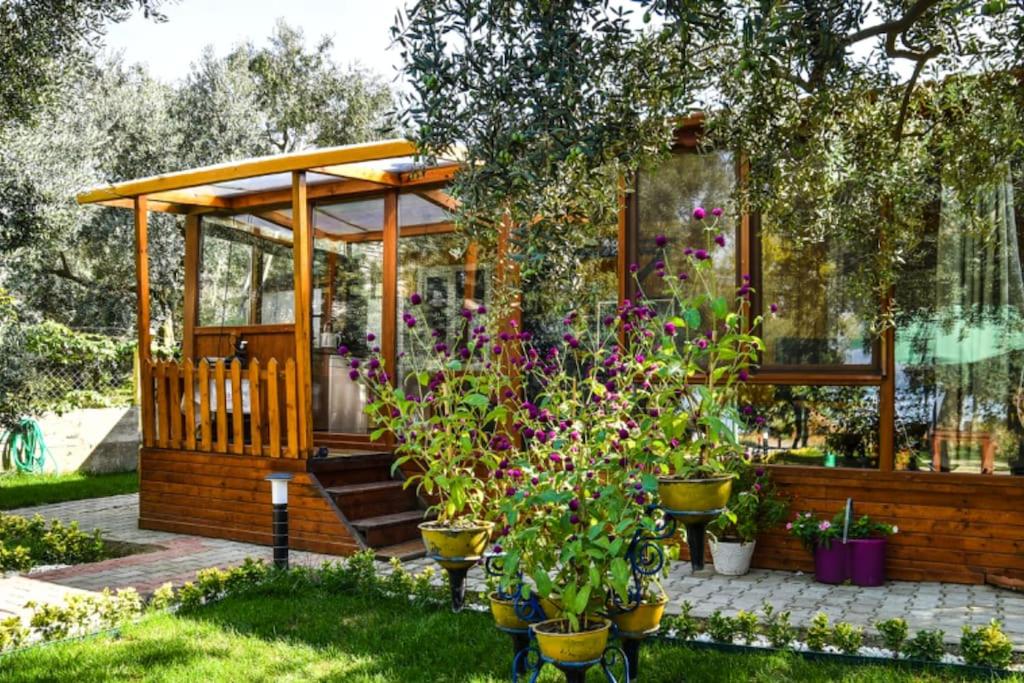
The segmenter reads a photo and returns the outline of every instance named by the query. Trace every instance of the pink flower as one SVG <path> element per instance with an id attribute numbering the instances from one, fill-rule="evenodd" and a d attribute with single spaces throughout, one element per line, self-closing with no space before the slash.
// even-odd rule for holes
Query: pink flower
<path id="1" fill-rule="evenodd" d="M 831 523 L 827 520 L 823 520 L 819 525 L 819 530 L 821 531 L 825 531 L 827 530 L 831 527 Z"/>
<path id="2" fill-rule="evenodd" d="M 716 208 L 713 208 L 711 213 L 715 217 L 720 217 L 723 213 L 723 209 L 719 207 L 714 207 Z"/>
<path id="3" fill-rule="evenodd" d="M 706 216 L 706 212 L 704 208 L 700 207 L 696 207 L 693 212 L 693 217 L 697 220 L 703 220 Z"/>
<path id="4" fill-rule="evenodd" d="M 786 529 L 788 530 L 792 530 L 793 526 L 793 523 L 791 522 L 787 522 L 785 526 Z"/>

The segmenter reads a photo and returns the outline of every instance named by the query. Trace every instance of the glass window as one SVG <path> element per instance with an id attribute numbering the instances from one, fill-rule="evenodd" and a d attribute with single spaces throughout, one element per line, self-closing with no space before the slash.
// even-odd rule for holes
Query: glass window
<path id="1" fill-rule="evenodd" d="M 751 384 L 744 388 L 743 411 L 751 417 L 740 430 L 740 441 L 753 451 L 766 452 L 770 459 L 783 464 L 837 467 L 878 468 L 879 394 L 877 387 L 758 385 Z"/>
<path id="2" fill-rule="evenodd" d="M 379 232 L 383 230 L 384 216 L 384 197 L 374 197 L 318 204 L 314 205 L 311 217 L 311 222 L 315 230 L 331 235 L 353 235 L 363 233 Z"/>
<path id="3" fill-rule="evenodd" d="M 450 222 L 453 218 L 444 208 L 421 195 L 416 193 L 404 193 L 399 196 L 398 210 L 399 226 L 405 228 L 416 226 Z"/>
<path id="4" fill-rule="evenodd" d="M 294 301 L 293 262 L 290 231 L 268 220 L 252 215 L 233 216 L 204 216 L 202 223 L 202 240 L 199 271 L 199 301 L 198 326 L 236 326 L 254 324 L 290 323 L 294 321 Z"/>
<path id="5" fill-rule="evenodd" d="M 994 474 L 1024 474 L 1024 436 L 1019 409 L 1024 409 L 1024 279 L 1020 245 L 1024 235 L 1024 192 L 1008 171 L 1005 180 L 968 206 L 961 205 L 947 192 L 926 237 L 897 284 L 896 354 L 897 468 Z"/>
<path id="6" fill-rule="evenodd" d="M 637 277 L 648 298 L 657 299 L 663 288 L 655 272 L 655 262 L 661 258 L 661 251 L 655 244 L 656 236 L 665 235 L 669 240 L 667 266 L 672 273 L 683 269 L 682 252 L 686 247 L 706 248 L 715 235 L 704 229 L 711 217 L 700 223 L 692 219 L 695 207 L 704 207 L 709 213 L 713 207 L 722 207 L 725 212 L 719 230 L 728 240 L 726 248 L 708 249 L 713 255 L 718 293 L 734 292 L 736 285 L 736 242 L 738 215 L 732 201 L 736 180 L 736 168 L 733 154 L 724 150 L 706 153 L 681 153 L 673 155 L 654 170 L 640 173 L 637 191 L 638 221 L 636 252 Z"/>
<path id="7" fill-rule="evenodd" d="M 830 240 L 797 244 L 792 240 L 771 233 L 770 226 L 762 232 L 762 282 L 760 287 L 763 310 L 773 303 L 779 306 L 779 315 L 766 317 L 763 328 L 765 346 L 763 365 L 872 365 L 874 338 L 870 331 L 870 324 L 878 310 L 878 305 L 854 290 L 851 278 L 867 255 L 853 247 Z"/>

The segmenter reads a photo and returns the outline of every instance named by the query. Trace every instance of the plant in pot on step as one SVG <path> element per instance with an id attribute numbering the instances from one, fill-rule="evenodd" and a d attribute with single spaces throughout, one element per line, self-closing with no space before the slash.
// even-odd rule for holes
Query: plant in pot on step
<path id="1" fill-rule="evenodd" d="M 502 482 L 479 474 L 496 469 L 513 444 L 506 423 L 507 409 L 504 395 L 511 391 L 502 367 L 501 349 L 490 343 L 492 325 L 483 306 L 462 312 L 462 328 L 452 337 L 461 341 L 449 347 L 443 331 L 427 331 L 423 322 L 428 318 L 421 295 L 412 294 L 402 320 L 415 352 L 405 357 L 409 370 L 393 384 L 379 350 L 364 363 L 352 358 L 350 377 L 363 381 L 373 399 L 365 409 L 377 427 L 370 437 L 376 441 L 390 433 L 396 441 L 393 470 L 401 469 L 406 475 L 406 486 L 413 486 L 432 503 L 427 512 L 437 518 L 419 525 L 427 553 L 448 571 L 452 579 L 454 608 L 461 609 L 466 571 L 482 557 L 493 530 L 495 510 L 493 503 L 505 490 Z"/>
<path id="2" fill-rule="evenodd" d="M 799 539 L 805 548 L 813 554 L 815 566 L 815 577 L 817 581 L 829 584 L 839 584 L 849 580 L 849 544 L 842 541 L 842 512 L 832 520 L 821 519 L 810 512 L 804 512 L 796 516 L 786 527 L 790 534 Z"/>
<path id="3" fill-rule="evenodd" d="M 620 324 L 629 350 L 626 372 L 635 379 L 631 388 L 632 402 L 638 407 L 639 437 L 631 443 L 636 455 L 654 475 L 661 506 L 686 523 L 693 567 L 702 568 L 704 527 L 726 507 L 742 451 L 734 429 L 741 421 L 738 395 L 764 343 L 753 333 L 761 319 L 747 315 L 751 290 L 747 275 L 739 288 L 722 295 L 714 270 L 716 258 L 725 253 L 727 238 L 718 230 L 723 210 L 713 209 L 710 221 L 702 208 L 695 209 L 692 219 L 702 226 L 704 247 L 683 249 L 681 270 L 673 269 L 666 237 L 655 238 L 661 253 L 653 264 L 653 292 L 646 294 L 639 274 L 635 277 L 641 295 L 636 304 L 626 302 L 619 311 Z"/>
<path id="4" fill-rule="evenodd" d="M 872 587 L 884 585 L 886 578 L 885 563 L 888 536 L 898 533 L 898 527 L 872 519 L 865 515 L 856 519 L 851 523 L 848 534 L 849 544 L 849 578 L 855 585 L 863 587 Z"/>
<path id="5" fill-rule="evenodd" d="M 782 523 L 788 512 L 788 503 L 777 491 L 768 471 L 762 465 L 747 465 L 740 471 L 727 507 L 709 526 L 712 555 L 716 572 L 725 575 L 742 575 L 748 573 L 758 535 Z"/>
<path id="6" fill-rule="evenodd" d="M 646 474 L 639 463 L 630 460 L 624 443 L 639 427 L 632 417 L 633 408 L 623 390 L 633 379 L 620 372 L 622 353 L 614 341 L 614 331 L 599 340 L 581 332 L 588 327 L 570 314 L 562 344 L 544 349 L 534 347 L 527 335 L 519 335 L 523 355 L 516 360 L 531 394 L 518 403 L 512 421 L 524 440 L 514 459 L 491 476 L 509 483 L 500 507 L 505 524 L 495 550 L 502 553 L 502 591 L 516 593 L 519 604 L 531 601 L 541 608 L 543 620 L 531 625 L 542 658 L 561 667 L 585 667 L 599 662 L 607 645 L 610 626 L 608 604 L 628 605 L 634 598 L 630 552 L 637 537 L 658 536 L 657 524 L 648 514 L 650 495 L 645 489 Z"/>

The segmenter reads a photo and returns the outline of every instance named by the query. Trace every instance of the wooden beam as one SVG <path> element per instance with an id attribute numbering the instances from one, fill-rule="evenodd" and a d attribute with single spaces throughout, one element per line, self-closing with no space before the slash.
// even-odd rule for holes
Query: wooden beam
<path id="1" fill-rule="evenodd" d="M 415 144 L 408 140 L 387 140 L 376 142 L 359 144 L 244 160 L 117 183 L 85 192 L 78 196 L 78 202 L 83 204 L 140 195 L 164 192 L 272 174 L 304 171 L 311 168 L 412 155 L 416 153 Z"/>
<path id="2" fill-rule="evenodd" d="M 148 210 L 151 211 L 185 215 L 193 212 L 193 207 L 165 202 L 151 201 L 148 204 Z M 125 208 L 134 210 L 135 206 L 134 198 L 130 197 L 120 198 L 94 202 L 95 204 L 105 206 L 116 208 Z"/>
<path id="3" fill-rule="evenodd" d="M 296 385 L 296 410 L 298 422 L 297 442 L 300 457 L 307 457 L 312 446 L 312 390 L 311 385 L 312 363 L 311 318 L 312 312 L 311 301 L 313 236 L 309 224 L 309 207 L 305 172 L 297 171 L 292 176 L 293 258 L 294 270 L 295 364 L 298 374 Z"/>
<path id="4" fill-rule="evenodd" d="M 461 202 L 450 195 L 442 189 L 427 189 L 414 192 L 424 199 L 448 211 L 454 212 L 461 206 Z"/>
<path id="5" fill-rule="evenodd" d="M 422 169 L 418 169 L 401 173 L 400 178 L 402 187 L 429 184 L 437 184 L 450 181 L 455 175 L 460 167 L 459 163 L 443 166 L 438 166 Z"/>
<path id="6" fill-rule="evenodd" d="M 200 264 L 201 258 L 201 218 L 196 215 L 190 215 L 185 217 L 184 292 L 183 319 L 183 359 L 194 359 L 194 336 L 198 313 Z"/>
<path id="7" fill-rule="evenodd" d="M 341 180 L 337 182 L 320 183 L 307 186 L 307 197 L 312 200 L 333 197 L 342 197 L 357 196 L 382 192 L 382 186 L 373 182 L 358 180 Z M 281 189 L 235 196 L 231 198 L 231 209 L 239 211 L 255 207 L 285 207 L 289 205 L 291 200 L 291 189 Z"/>
<path id="8" fill-rule="evenodd" d="M 201 207 L 222 209 L 231 207 L 231 202 L 229 197 L 198 193 L 194 190 L 180 190 L 157 193 L 149 195 L 150 199 L 180 206 Z"/>
<path id="9" fill-rule="evenodd" d="M 383 186 L 394 187 L 401 184 L 401 178 L 399 174 L 371 167 L 361 164 L 340 164 L 309 169 L 313 172 L 336 176 L 356 180 L 361 180 L 376 183 Z"/>
<path id="10" fill-rule="evenodd" d="M 154 400 L 151 370 L 150 299 L 148 243 L 148 202 L 145 196 L 134 198 L 134 222 L 136 269 L 137 329 L 141 392 L 140 397 L 140 409 L 142 424 L 143 445 L 152 446 L 154 442 Z"/>

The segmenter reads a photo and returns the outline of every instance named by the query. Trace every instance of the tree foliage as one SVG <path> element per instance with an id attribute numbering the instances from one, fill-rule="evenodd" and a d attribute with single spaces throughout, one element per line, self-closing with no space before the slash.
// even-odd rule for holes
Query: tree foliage
<path id="1" fill-rule="evenodd" d="M 912 257 L 924 230 L 927 210 L 943 186 L 966 200 L 990 184 L 1024 146 L 1024 93 L 1019 76 L 1024 59 L 1024 5 L 1004 0 L 961 2 L 953 0 L 800 0 L 768 3 L 749 0 L 641 0 L 625 10 L 602 1 L 421 0 L 412 4 L 393 30 L 414 92 L 404 110 L 427 154 L 437 154 L 461 142 L 471 163 L 456 181 L 463 223 L 478 226 L 499 215 L 510 218 L 525 261 L 556 259 L 584 226 L 612 219 L 615 175 L 629 174 L 657 160 L 672 142 L 671 117 L 699 110 L 707 115 L 703 145 L 742 150 L 750 163 L 749 182 L 737 188 L 736 204 L 766 214 L 765 227 L 802 242 L 872 240 L 880 246 L 858 264 L 858 286 L 868 300 L 889 291 L 901 264 Z"/>

